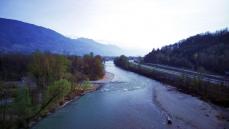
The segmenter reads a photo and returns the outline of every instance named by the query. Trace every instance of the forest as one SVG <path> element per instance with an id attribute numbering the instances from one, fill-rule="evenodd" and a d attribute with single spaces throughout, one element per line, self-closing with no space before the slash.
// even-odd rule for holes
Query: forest
<path id="1" fill-rule="evenodd" d="M 50 112 L 54 111 L 58 105 L 62 105 L 65 101 L 70 99 L 82 93 L 86 90 L 90 89 L 92 86 L 89 82 L 89 80 L 97 80 L 103 77 L 105 72 L 104 70 L 104 66 L 102 57 L 97 55 L 95 57 L 92 53 L 82 56 L 70 56 L 47 53 L 36 52 L 30 55 L 16 54 L 1 54 L 0 57 L 0 126 L 1 129 L 28 128 L 33 120 L 37 120 L 45 116 Z"/>
<path id="2" fill-rule="evenodd" d="M 184 68 L 191 69 L 196 71 L 210 73 L 214 73 L 222 75 L 225 75 L 229 70 L 229 34 L 228 29 L 224 29 L 224 30 L 217 31 L 213 33 L 206 32 L 206 33 L 196 35 L 180 41 L 174 44 L 162 47 L 161 49 L 154 49 L 144 57 L 144 62 L 147 63 L 162 64 L 167 65 Z"/>

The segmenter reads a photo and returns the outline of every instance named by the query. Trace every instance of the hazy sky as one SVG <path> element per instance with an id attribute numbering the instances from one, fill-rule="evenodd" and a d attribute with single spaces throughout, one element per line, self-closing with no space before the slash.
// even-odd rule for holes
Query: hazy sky
<path id="1" fill-rule="evenodd" d="M 122 47 L 142 49 L 149 51 L 153 48 L 157 48 L 167 44 L 170 44 L 192 35 L 207 31 L 213 31 L 229 27 L 229 0 L 0 0 L 0 17 L 15 19 L 31 23 L 53 29 L 67 36 L 78 37 L 86 37 L 101 41 L 110 41 L 108 42 Z"/>

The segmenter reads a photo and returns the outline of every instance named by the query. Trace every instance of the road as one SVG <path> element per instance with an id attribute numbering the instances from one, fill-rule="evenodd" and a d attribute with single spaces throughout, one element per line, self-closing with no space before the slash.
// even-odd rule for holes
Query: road
<path id="1" fill-rule="evenodd" d="M 183 76 L 191 78 L 198 78 L 204 81 L 205 81 L 215 84 L 225 84 L 227 87 L 229 84 L 229 79 L 227 77 L 216 75 L 211 74 L 201 73 L 195 71 L 184 69 L 179 68 L 175 67 L 168 66 L 159 64 L 153 64 L 149 63 L 141 64 L 131 61 L 129 62 L 132 63 L 136 65 L 140 65 L 142 67 L 150 70 L 154 70 L 169 74 L 177 76 Z"/>

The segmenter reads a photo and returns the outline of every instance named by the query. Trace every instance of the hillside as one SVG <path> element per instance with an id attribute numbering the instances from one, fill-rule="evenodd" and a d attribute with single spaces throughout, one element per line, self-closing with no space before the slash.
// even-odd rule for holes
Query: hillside
<path id="1" fill-rule="evenodd" d="M 227 71 L 229 71 L 229 33 L 227 29 L 223 30 L 214 32 L 216 33 L 212 33 L 206 32 L 208 33 L 198 34 L 196 35 L 180 41 L 174 44 L 166 46 L 156 50 L 154 49 L 144 57 L 144 62 L 148 63 L 152 63 L 168 65 L 178 67 L 186 68 L 198 71 L 204 72 L 215 73 L 223 75 Z"/>
<path id="2" fill-rule="evenodd" d="M 57 32 L 53 31 L 53 30 L 31 24 L 26 23 L 19 21 L 1 18 L 0 19 L 0 53 L 6 53 L 13 52 L 18 53 L 16 52 L 23 53 L 29 53 L 33 52 L 37 50 L 42 51 L 46 51 L 54 53 L 67 54 L 73 54 L 82 55 L 88 53 L 93 52 L 97 54 L 108 56 L 116 56 L 121 54 L 125 54 L 125 51 L 115 46 L 102 44 L 90 39 L 84 38 L 72 39 L 64 36 Z"/>

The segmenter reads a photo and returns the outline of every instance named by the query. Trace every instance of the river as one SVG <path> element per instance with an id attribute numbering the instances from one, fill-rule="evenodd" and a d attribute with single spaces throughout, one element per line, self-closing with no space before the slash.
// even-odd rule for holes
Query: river
<path id="1" fill-rule="evenodd" d="M 184 117 L 178 115 L 174 117 L 172 116 L 173 121 L 173 125 L 168 125 L 166 119 L 167 115 L 171 115 L 170 110 L 163 107 L 163 104 L 156 101 L 156 97 L 157 93 L 167 94 L 162 96 L 167 96 L 171 98 L 167 92 L 161 92 L 164 90 L 159 87 L 166 87 L 162 83 L 142 76 L 134 73 L 123 70 L 114 66 L 113 62 L 106 62 L 106 71 L 114 74 L 114 78 L 111 82 L 106 84 L 100 89 L 94 92 L 86 94 L 79 99 L 78 100 L 74 100 L 63 108 L 58 110 L 54 113 L 43 119 L 34 126 L 33 129 L 150 129 L 183 128 L 206 128 L 207 129 L 209 124 L 205 124 L 199 127 L 197 122 L 195 126 L 195 121 L 185 121 L 185 116 L 197 112 L 194 110 L 188 114 L 184 115 Z M 191 105 L 199 105 L 200 103 L 205 105 L 207 104 L 198 99 L 187 95 L 182 95 L 188 97 L 192 101 Z M 210 122 L 214 122 L 213 128 L 218 127 L 223 127 L 228 126 L 221 122 L 216 123 L 217 119 L 210 116 Z M 214 111 L 211 106 L 207 105 L 210 111 Z M 171 96 L 181 95 L 176 92 Z M 174 111 L 175 116 L 177 111 Z M 160 93 L 156 91 L 159 89 Z M 163 101 L 163 97 L 161 99 L 163 103 Z M 203 122 L 209 122 L 208 120 L 206 121 Z M 158 99 L 160 100 L 160 96 Z"/>

